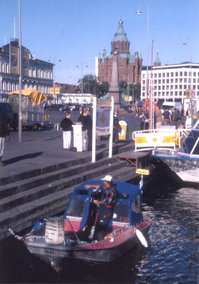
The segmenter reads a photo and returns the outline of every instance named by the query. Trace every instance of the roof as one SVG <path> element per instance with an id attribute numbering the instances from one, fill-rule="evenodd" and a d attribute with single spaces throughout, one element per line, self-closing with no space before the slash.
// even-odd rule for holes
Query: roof
<path id="1" fill-rule="evenodd" d="M 113 184 L 116 188 L 119 193 L 123 194 L 128 195 L 131 200 L 133 200 L 139 193 L 140 195 L 140 189 L 138 185 L 133 184 L 125 182 L 119 181 L 113 181 Z M 78 190 L 84 190 L 84 186 L 87 184 L 103 184 L 103 181 L 101 180 L 90 180 L 83 183 L 76 188 Z"/>
<path id="2" fill-rule="evenodd" d="M 120 19 L 118 23 L 118 27 L 117 31 L 114 36 L 113 41 L 128 41 L 127 35 L 124 30 L 123 25 L 123 21 Z"/>

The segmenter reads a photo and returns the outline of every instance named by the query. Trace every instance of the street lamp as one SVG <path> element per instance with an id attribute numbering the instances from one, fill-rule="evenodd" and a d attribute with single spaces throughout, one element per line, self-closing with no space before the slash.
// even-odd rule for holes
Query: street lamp
<path id="1" fill-rule="evenodd" d="M 19 97 L 18 114 L 18 140 L 20 144 L 22 141 L 22 37 L 21 20 L 21 0 L 18 0 L 18 16 L 19 34 Z"/>
<path id="2" fill-rule="evenodd" d="M 55 99 L 56 92 L 55 91 L 55 77 L 56 79 L 55 74 L 55 69 L 56 61 L 58 63 L 62 61 L 61 59 L 58 59 L 54 57 L 52 61 L 53 63 L 53 99 Z M 48 61 L 51 62 L 50 58 Z"/>
<path id="3" fill-rule="evenodd" d="M 149 128 L 152 129 L 154 128 L 154 120 L 153 115 L 154 117 L 153 108 L 153 96 L 152 91 L 153 93 L 152 86 L 152 82 L 150 82 L 150 91 L 149 90 L 149 52 L 150 48 L 149 43 L 150 25 L 150 12 L 148 3 L 146 3 L 147 9 L 147 64 L 146 69 L 147 67 L 147 72 L 146 77 L 147 75 L 146 82 L 146 97 L 150 99 L 149 116 Z M 153 61 L 152 63 L 153 57 L 153 42 L 152 40 L 151 57 L 151 76 L 150 81 L 152 80 L 152 69 Z M 142 12 L 139 8 L 136 12 L 136 15 L 141 15 L 142 13 Z"/>
<path id="4" fill-rule="evenodd" d="M 88 68 L 88 65 L 83 66 L 85 65 L 82 63 L 81 62 L 81 66 L 78 65 L 77 64 L 76 68 L 80 68 L 81 67 L 81 95 L 83 98 L 83 81 L 84 71 L 84 67 Z"/>

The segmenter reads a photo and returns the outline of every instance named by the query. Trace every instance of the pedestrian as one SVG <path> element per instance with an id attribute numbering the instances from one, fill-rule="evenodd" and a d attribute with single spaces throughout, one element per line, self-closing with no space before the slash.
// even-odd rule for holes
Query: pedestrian
<path id="1" fill-rule="evenodd" d="M 177 126 L 177 124 L 180 119 L 180 113 L 178 109 L 176 108 L 174 108 L 171 115 L 171 119 L 174 126 Z"/>
<path id="2" fill-rule="evenodd" d="M 119 120 L 117 112 L 114 113 L 113 126 L 113 141 L 114 143 L 118 142 L 119 138 L 119 134 L 121 131 L 121 127 L 119 123 Z"/>
<path id="3" fill-rule="evenodd" d="M 95 194 L 93 197 L 93 201 L 92 201 L 96 206 L 97 210 L 96 215 L 94 226 L 94 232 L 93 239 L 95 239 L 99 241 L 103 239 L 105 235 L 109 233 L 113 229 L 110 227 L 110 223 L 112 219 L 115 205 L 117 201 L 118 193 L 113 183 L 113 181 L 112 176 L 108 175 L 107 175 L 103 178 L 102 179 L 103 183 L 101 184 L 89 184 L 85 185 L 86 190 L 87 189 L 91 188 L 96 188 L 96 192 L 97 199 L 95 199 Z"/>
<path id="4" fill-rule="evenodd" d="M 8 134 L 8 127 L 5 115 L 1 109 L 0 112 L 0 166 L 4 166 L 5 164 L 2 160 L 3 155 L 4 153 L 5 143 L 5 139 Z"/>
<path id="5" fill-rule="evenodd" d="M 156 105 L 155 108 L 155 125 L 156 129 L 161 127 L 163 123 L 163 118 L 162 113 L 159 107 Z"/>
<path id="6" fill-rule="evenodd" d="M 163 112 L 163 125 L 170 125 L 171 121 L 171 115 L 168 109 L 164 109 L 166 110 Z"/>
<path id="7" fill-rule="evenodd" d="M 84 107 L 78 118 L 78 123 L 79 121 L 82 125 L 82 131 L 83 147 L 83 151 L 91 151 L 92 149 L 92 119 L 90 114 L 89 109 L 85 108 Z"/>
<path id="8" fill-rule="evenodd" d="M 72 133 L 73 128 L 72 127 L 73 123 L 71 119 L 71 114 L 70 112 L 66 112 L 65 114 L 65 118 L 63 118 L 60 124 L 61 129 L 62 127 L 63 133 L 63 149 L 67 150 L 71 149 Z"/>

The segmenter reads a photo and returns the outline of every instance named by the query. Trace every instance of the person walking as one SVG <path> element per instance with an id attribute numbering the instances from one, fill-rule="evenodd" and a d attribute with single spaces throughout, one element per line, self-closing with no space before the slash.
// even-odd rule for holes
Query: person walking
<path id="1" fill-rule="evenodd" d="M 63 149 L 67 150 L 71 149 L 72 132 L 72 127 L 73 123 L 71 119 L 71 114 L 70 112 L 66 112 L 65 114 L 65 118 L 61 120 L 60 127 L 62 128 L 63 132 Z"/>
<path id="2" fill-rule="evenodd" d="M 5 142 L 5 138 L 8 134 L 8 128 L 6 118 L 3 112 L 0 109 L 0 166 L 4 166 L 6 164 L 2 161 L 3 153 L 4 155 Z"/>

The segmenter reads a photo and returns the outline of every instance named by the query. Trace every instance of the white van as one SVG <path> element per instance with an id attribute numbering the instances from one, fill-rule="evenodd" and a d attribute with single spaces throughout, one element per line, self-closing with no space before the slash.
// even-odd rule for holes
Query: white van
<path id="1" fill-rule="evenodd" d="M 162 103 L 161 110 L 162 114 L 167 108 L 170 112 L 171 111 L 174 109 L 176 109 L 180 111 L 181 114 L 182 108 L 182 104 L 179 102 L 166 101 Z"/>

